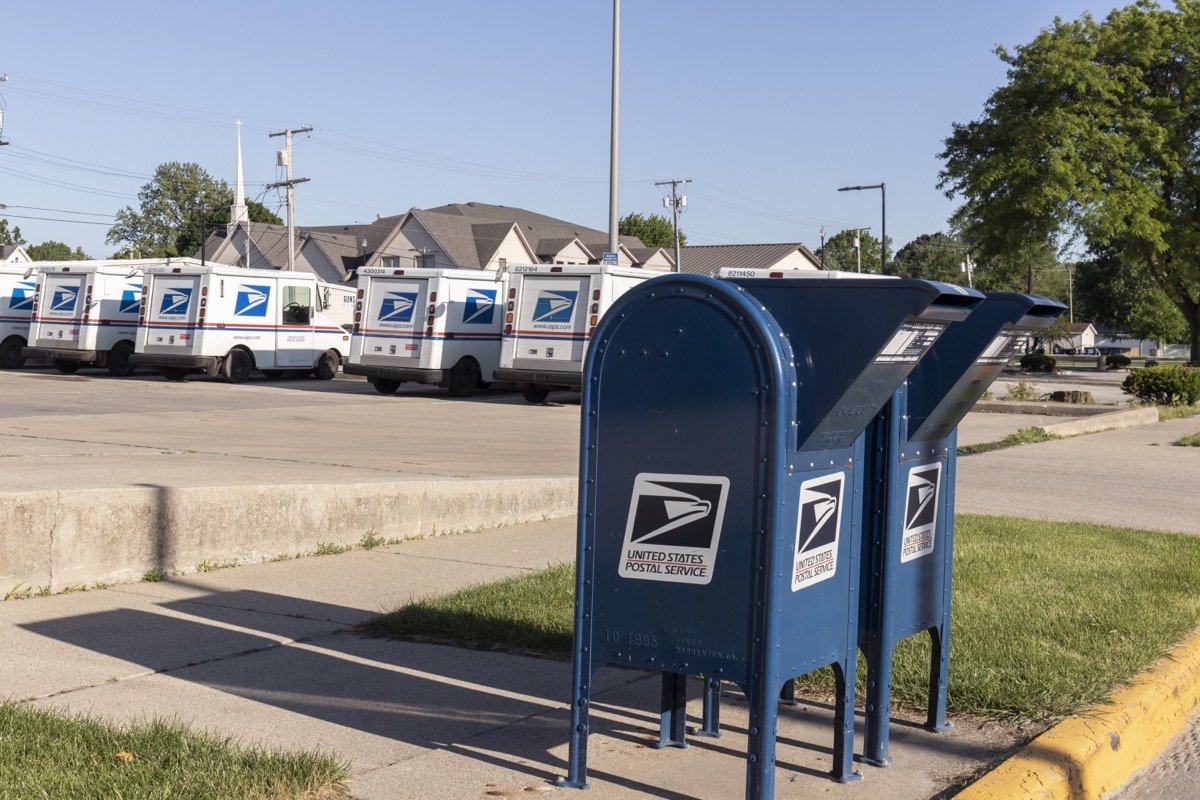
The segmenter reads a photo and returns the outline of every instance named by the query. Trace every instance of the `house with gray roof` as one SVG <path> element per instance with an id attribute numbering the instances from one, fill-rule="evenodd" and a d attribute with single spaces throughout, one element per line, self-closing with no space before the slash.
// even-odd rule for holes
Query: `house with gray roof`
<path id="1" fill-rule="evenodd" d="M 31 262 L 32 260 L 27 251 L 20 245 L 0 245 L 0 263 L 19 264 Z"/>
<path id="2" fill-rule="evenodd" d="M 710 245 L 682 247 L 680 251 L 680 272 L 714 276 L 723 267 L 751 269 L 791 270 L 821 270 L 820 259 L 802 243 L 780 243 L 775 244 Z"/>
<path id="3" fill-rule="evenodd" d="M 480 203 L 464 203 L 425 209 L 414 208 L 402 215 L 382 216 L 367 224 L 301 227 L 296 229 L 295 269 L 314 273 L 327 282 L 352 282 L 359 267 L 426 267 L 494 270 L 521 263 L 598 264 L 607 248 L 607 233 L 523 209 Z M 287 227 L 240 221 L 211 236 L 205 246 L 208 260 L 218 263 L 280 269 L 287 267 Z M 673 266 L 671 256 L 662 248 L 646 248 L 637 237 L 619 237 L 618 264 L 667 271 Z"/>

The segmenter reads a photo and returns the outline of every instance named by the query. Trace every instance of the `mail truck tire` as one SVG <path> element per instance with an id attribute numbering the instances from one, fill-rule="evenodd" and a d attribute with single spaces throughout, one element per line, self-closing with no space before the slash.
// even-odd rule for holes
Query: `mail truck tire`
<path id="1" fill-rule="evenodd" d="M 161 375 L 168 381 L 177 382 L 181 382 L 185 380 L 188 371 L 184 368 L 169 366 L 162 366 L 159 370 Z"/>
<path id="2" fill-rule="evenodd" d="M 132 375 L 136 370 L 136 365 L 130 362 L 130 357 L 134 352 L 134 347 L 128 342 L 123 341 L 115 344 L 109 352 L 107 358 L 107 370 L 111 375 L 120 377 Z"/>
<path id="3" fill-rule="evenodd" d="M 65 374 L 72 374 L 78 371 L 81 365 L 79 361 L 66 360 L 60 359 L 53 360 L 53 365 L 58 372 Z"/>
<path id="4" fill-rule="evenodd" d="M 382 394 L 389 395 L 394 394 L 398 389 L 402 382 L 394 379 L 382 378 L 376 377 L 371 382 L 375 389 Z"/>
<path id="5" fill-rule="evenodd" d="M 22 352 L 25 342 L 21 337 L 13 335 L 7 338 L 0 345 L 0 369 L 15 369 L 21 367 L 24 363 L 26 359 Z"/>
<path id="6" fill-rule="evenodd" d="M 332 380 L 336 375 L 340 361 L 340 357 L 336 351 L 332 350 L 327 350 L 319 358 L 313 372 L 314 376 L 320 380 Z"/>
<path id="7" fill-rule="evenodd" d="M 235 349 L 229 352 L 222 363 L 222 374 L 228 382 L 237 384 L 244 383 L 249 377 L 253 369 L 253 362 L 251 356 L 245 350 Z"/>
<path id="8" fill-rule="evenodd" d="M 447 388 L 452 397 L 467 397 L 474 393 L 479 387 L 481 377 L 480 370 L 476 362 L 470 358 L 463 358 L 452 368 L 448 379 Z"/>
<path id="9" fill-rule="evenodd" d="M 549 395 L 549 389 L 544 387 L 532 386 L 522 388 L 521 392 L 524 399 L 530 403 L 535 404 L 543 404 Z"/>

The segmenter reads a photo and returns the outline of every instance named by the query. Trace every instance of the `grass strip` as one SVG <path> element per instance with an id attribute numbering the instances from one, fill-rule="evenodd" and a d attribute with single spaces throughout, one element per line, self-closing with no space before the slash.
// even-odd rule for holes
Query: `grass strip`
<path id="1" fill-rule="evenodd" d="M 1176 442 L 1177 445 L 1182 446 L 1200 447 L 1200 432 L 1183 437 Z"/>
<path id="2" fill-rule="evenodd" d="M 948 709 L 955 713 L 1024 719 L 1062 718 L 1106 698 L 1114 688 L 1143 671 L 1200 624 L 1200 538 L 1079 523 L 1062 523 L 972 515 L 957 516 Z M 363 623 L 359 628 L 369 634 L 567 658 L 572 645 L 574 570 L 572 565 L 559 565 L 542 572 L 423 600 Z M 909 706 L 924 707 L 928 682 L 929 636 L 919 635 L 902 641 L 894 657 L 893 699 Z M 802 678 L 802 688 L 812 692 L 832 692 L 833 680 L 827 669 Z M 860 680 L 866 675 L 860 660 Z"/>
<path id="3" fill-rule="evenodd" d="M 963 445 L 957 446 L 957 454 L 966 455 L 986 452 L 1026 444 L 1052 441 L 1063 437 L 1048 433 L 1042 427 L 1030 427 L 1021 429 L 1001 440 L 985 443 Z"/>
<path id="4" fill-rule="evenodd" d="M 159 721 L 116 727 L 82 717 L 0 703 L 0 800 L 42 798 L 49 800 L 212 800 L 333 800 L 347 796 L 343 784 L 348 776 L 347 765 L 330 756 L 308 752 L 290 753 L 242 747 L 225 738 L 189 732 L 181 723 Z"/>

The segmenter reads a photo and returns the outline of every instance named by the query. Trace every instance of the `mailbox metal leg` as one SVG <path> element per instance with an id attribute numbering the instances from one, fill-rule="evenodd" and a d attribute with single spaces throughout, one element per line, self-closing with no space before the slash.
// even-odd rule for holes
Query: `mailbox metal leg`
<path id="1" fill-rule="evenodd" d="M 688 746 L 686 740 L 686 688 L 687 676 L 676 673 L 663 673 L 660 722 L 660 737 L 657 747 L 661 748 L 670 746 L 684 748 Z"/>
<path id="2" fill-rule="evenodd" d="M 888 753 L 890 716 L 890 686 L 892 674 L 892 654 L 895 643 L 883 640 L 883 636 L 875 635 L 870 641 L 867 654 L 867 680 L 864 743 L 862 761 L 875 766 L 884 767 L 890 766 L 891 759 Z"/>
<path id="3" fill-rule="evenodd" d="M 837 697 L 835 713 L 835 734 L 832 776 L 841 783 L 851 783 L 862 779 L 863 775 L 853 769 L 854 721 L 854 711 L 856 668 L 856 655 L 852 654 L 847 661 L 833 664 Z"/>
<path id="4" fill-rule="evenodd" d="M 789 706 L 796 706 L 799 704 L 795 697 L 795 678 L 790 678 L 784 684 L 780 692 L 779 699 L 782 704 Z"/>
<path id="5" fill-rule="evenodd" d="M 583 669 L 577 662 L 575 670 L 575 688 L 571 710 L 571 729 L 569 741 L 568 774 L 565 778 L 560 777 L 556 781 L 556 785 L 570 788 L 589 789 L 586 779 L 587 749 L 589 728 L 590 682 L 591 669 Z"/>
<path id="6" fill-rule="evenodd" d="M 932 647 L 928 704 L 928 714 L 926 728 L 934 732 L 943 732 L 953 729 L 953 723 L 947 722 L 945 718 L 947 697 L 949 650 L 948 619 L 943 626 L 931 629 Z"/>
<path id="7" fill-rule="evenodd" d="M 754 681 L 750 692 L 747 765 L 746 800 L 771 800 L 774 796 L 776 749 L 776 735 L 778 720 L 776 693 L 767 681 Z"/>
<path id="8" fill-rule="evenodd" d="M 720 678 L 706 678 L 703 699 L 703 718 L 702 727 L 695 731 L 695 735 L 705 737 L 720 738 L 720 706 L 722 691 L 722 683 Z"/>

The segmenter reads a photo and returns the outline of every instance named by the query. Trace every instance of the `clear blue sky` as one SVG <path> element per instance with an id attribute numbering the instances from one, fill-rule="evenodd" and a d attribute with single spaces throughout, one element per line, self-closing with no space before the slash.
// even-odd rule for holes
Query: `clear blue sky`
<path id="1" fill-rule="evenodd" d="M 282 194 L 263 187 L 280 178 L 274 159 L 283 141 L 268 132 L 311 125 L 316 131 L 295 141 L 294 175 L 311 179 L 296 188 L 297 225 L 343 224 L 454 202 L 480 201 L 520 207 L 607 230 L 612 0 L 464 0 L 277 4 L 212 0 L 199 5 L 121 0 L 107 5 L 76 1 L 5 4 L 0 65 L 6 147 L 0 148 L 0 203 L 31 244 L 54 239 L 103 258 L 117 248 L 104 244 L 108 225 L 164 161 L 193 161 L 233 185 L 236 121 L 241 118 L 247 194 L 284 216 Z M 922 233 L 942 231 L 955 205 L 936 189 L 939 152 L 953 122 L 972 121 L 1006 74 L 993 49 L 1027 42 L 1058 17 L 1104 16 L 1118 3 L 1077 0 L 961 0 L 805 2 L 770 0 L 737 4 L 712 0 L 625 0 L 621 7 L 620 215 L 666 213 L 656 179 L 691 178 L 681 226 L 693 244 L 802 242 L 816 248 L 821 234 L 862 226 L 880 233 L 879 191 L 837 193 L 840 186 L 887 182 L 887 231 L 897 249 Z"/>

